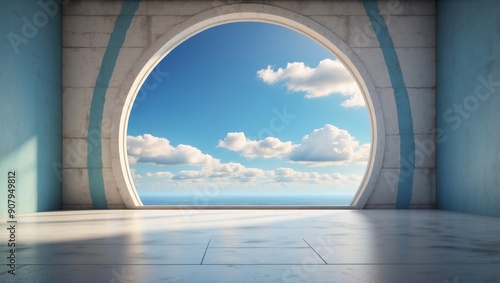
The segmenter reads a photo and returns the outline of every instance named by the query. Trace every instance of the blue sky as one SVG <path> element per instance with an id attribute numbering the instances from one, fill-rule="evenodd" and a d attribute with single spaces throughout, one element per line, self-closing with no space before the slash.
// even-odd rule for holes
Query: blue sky
<path id="1" fill-rule="evenodd" d="M 141 88 L 130 116 L 128 127 L 127 149 L 136 187 L 140 195 L 147 192 L 186 193 L 207 186 L 215 186 L 222 192 L 319 192 L 337 194 L 355 194 L 365 170 L 370 148 L 371 132 L 367 110 L 357 85 L 348 72 L 333 54 L 304 35 L 283 27 L 266 23 L 246 22 L 221 25 L 204 31 L 190 38 L 174 49 L 160 62 Z"/>

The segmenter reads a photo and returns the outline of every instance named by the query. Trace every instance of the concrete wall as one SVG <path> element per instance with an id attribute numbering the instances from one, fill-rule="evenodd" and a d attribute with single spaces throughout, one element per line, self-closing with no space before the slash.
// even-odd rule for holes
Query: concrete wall
<path id="1" fill-rule="evenodd" d="M 15 171 L 15 179 L 16 189 L 15 193 L 16 213 L 56 210 L 61 209 L 61 134 L 62 130 L 61 113 L 61 22 L 60 4 L 52 0 L 30 1 L 16 1 L 0 0 L 0 7 L 0 174 L 0 215 L 7 216 L 8 172 Z"/>
<path id="2" fill-rule="evenodd" d="M 213 17 L 224 18 L 238 13 L 251 12 L 258 17 L 274 17 L 278 14 L 292 26 L 312 30 L 331 41 L 358 72 L 366 84 L 367 94 L 377 117 L 377 153 L 375 165 L 378 169 L 371 175 L 368 190 L 369 194 L 364 196 L 363 205 L 368 208 L 429 208 L 435 205 L 435 78 L 435 5 L 433 1 L 253 1 L 192 1 L 83 1 L 73 0 L 64 5 L 63 22 L 63 207 L 68 209 L 113 208 L 131 207 L 130 195 L 123 180 L 122 164 L 116 150 L 120 146 L 122 113 L 130 104 L 131 81 L 145 68 L 145 63 L 170 39 L 196 24 Z"/>
<path id="3" fill-rule="evenodd" d="M 435 9 L 433 1 L 261 1 L 259 5 L 285 10 L 310 20 L 331 32 L 351 60 L 364 70 L 363 76 L 372 86 L 370 96 L 379 102 L 376 109 L 383 127 L 383 147 L 380 169 L 366 203 L 366 208 L 433 207 L 436 201 L 436 160 L 434 149 L 438 147 L 437 208 L 500 216 L 500 130 L 497 126 L 500 105 L 498 68 L 500 47 L 498 32 L 500 6 L 494 0 L 475 3 L 465 1 L 439 1 L 437 5 L 438 33 L 437 63 L 438 91 L 436 116 L 435 77 Z M 239 9 L 245 11 L 245 1 L 124 1 L 65 1 L 63 8 L 64 12 L 62 30 L 59 9 L 54 0 L 14 1 L 1 0 L 0 5 L 0 50 L 2 75 L 0 79 L 0 161 L 1 183 L 7 187 L 7 171 L 16 170 L 18 212 L 29 212 L 67 208 L 125 208 L 124 194 L 120 193 L 120 183 L 116 178 L 112 151 L 119 144 L 113 144 L 113 116 L 124 111 L 116 102 L 126 95 L 122 87 L 139 63 L 165 36 L 201 14 L 213 11 L 220 15 Z M 63 127 L 61 140 L 61 33 L 63 37 Z M 6 202 L 0 202 L 0 214 L 6 215 Z"/>
<path id="4" fill-rule="evenodd" d="M 438 188 L 437 199 L 438 208 L 471 213 L 500 216 L 500 123 L 500 3 L 496 1 L 463 1 L 439 1 L 437 6 L 438 32 L 437 60 L 438 89 L 437 106 L 438 146 L 437 163 L 438 169 L 437 182 Z"/>

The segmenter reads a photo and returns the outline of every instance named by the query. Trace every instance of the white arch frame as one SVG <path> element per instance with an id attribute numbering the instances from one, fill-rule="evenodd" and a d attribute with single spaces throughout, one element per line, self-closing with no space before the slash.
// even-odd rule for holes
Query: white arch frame
<path id="1" fill-rule="evenodd" d="M 127 208 L 139 208 L 144 207 L 134 186 L 127 157 L 126 146 L 126 136 L 129 116 L 135 99 L 140 88 L 145 80 L 155 67 L 170 51 L 189 38 L 211 27 L 231 22 L 258 21 L 275 24 L 286 27 L 301 33 L 316 41 L 334 54 L 347 68 L 356 80 L 363 93 L 370 117 L 372 134 L 371 151 L 367 169 L 362 182 L 351 203 L 350 208 L 360 209 L 364 207 L 374 188 L 381 171 L 385 147 L 385 131 L 381 106 L 375 87 L 369 74 L 361 61 L 343 40 L 330 30 L 309 18 L 285 9 L 263 4 L 233 4 L 219 7 L 206 11 L 194 16 L 171 29 L 146 50 L 130 71 L 118 95 L 112 117 L 112 133 L 111 138 L 112 168 L 118 190 Z"/>

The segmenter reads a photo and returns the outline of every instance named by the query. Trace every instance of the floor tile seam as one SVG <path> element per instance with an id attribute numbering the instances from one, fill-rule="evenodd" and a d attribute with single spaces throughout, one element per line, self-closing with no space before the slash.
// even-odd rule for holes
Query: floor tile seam
<path id="1" fill-rule="evenodd" d="M 326 264 L 328 265 L 328 263 L 314 248 L 304 239 L 302 240 L 308 245 L 310 249 L 312 249 L 317 256 Z"/>
<path id="2" fill-rule="evenodd" d="M 202 258 L 200 264 L 201 265 L 202 265 L 206 255 L 209 248 L 209 247 L 211 240 L 210 238 L 208 242 Z"/>

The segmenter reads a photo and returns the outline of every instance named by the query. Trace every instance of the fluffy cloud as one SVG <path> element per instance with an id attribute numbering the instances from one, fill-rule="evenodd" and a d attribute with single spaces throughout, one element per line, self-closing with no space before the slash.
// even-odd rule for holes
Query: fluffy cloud
<path id="1" fill-rule="evenodd" d="M 133 169 L 130 170 L 132 178 L 135 180 L 139 180 L 143 178 L 142 175 L 135 173 L 137 172 Z"/>
<path id="2" fill-rule="evenodd" d="M 274 157 L 279 158 L 283 158 L 293 162 L 299 162 L 313 166 L 349 164 L 364 162 L 368 160 L 370 153 L 370 144 L 365 144 L 360 146 L 359 142 L 345 130 L 339 128 L 327 123 L 324 127 L 315 130 L 310 134 L 303 137 L 300 144 L 294 144 L 289 141 L 283 142 L 276 138 L 270 137 L 263 140 L 251 140 L 246 137 L 244 133 L 228 133 L 224 139 L 219 141 L 218 147 L 226 148 L 232 151 L 240 152 L 243 157 L 250 158 L 270 158 Z"/>
<path id="3" fill-rule="evenodd" d="M 149 172 L 145 174 L 147 175 L 145 176 L 150 177 L 166 178 L 168 179 L 172 178 L 174 175 L 173 173 L 166 171 L 162 171 L 153 173 Z"/>
<path id="4" fill-rule="evenodd" d="M 350 135 L 348 131 L 339 128 L 329 124 L 327 124 L 323 127 L 315 130 L 310 134 L 303 137 L 301 144 L 294 148 L 294 149 L 289 156 L 290 161 L 301 162 L 311 165 L 326 165 L 346 163 L 353 163 L 367 161 L 370 153 L 370 145 L 367 144 L 360 146 L 358 141 Z"/>
<path id="5" fill-rule="evenodd" d="M 290 156 L 290 160 L 295 161 L 314 161 L 318 162 L 325 161 L 338 161 L 347 160 L 354 153 L 354 148 L 358 146 L 359 143 L 345 130 L 340 129 L 327 123 L 324 127 L 314 130 L 311 134 L 304 136 L 300 145 L 294 150 Z"/>
<path id="6" fill-rule="evenodd" d="M 370 156 L 371 146 L 370 144 L 363 144 L 356 150 L 351 158 L 351 159 L 354 163 L 363 162 L 369 161 L 368 160 Z"/>
<path id="7" fill-rule="evenodd" d="M 273 67 L 269 65 L 266 69 L 262 69 L 257 72 L 258 77 L 268 84 L 273 84 L 285 81 L 288 90 L 294 92 L 306 92 L 305 98 L 314 98 L 338 94 L 350 97 L 340 105 L 344 107 L 361 107 L 366 105 L 360 91 L 358 85 L 344 65 L 338 60 L 325 59 L 319 62 L 316 68 L 307 67 L 303 62 L 298 62 L 288 63 L 285 69 L 279 68 L 275 71 Z"/>
<path id="8" fill-rule="evenodd" d="M 265 175 L 265 171 L 261 169 L 255 168 L 248 168 L 239 163 L 229 162 L 231 163 L 225 163 L 213 162 L 212 164 L 205 166 L 199 171 L 181 171 L 171 178 L 175 180 L 196 179 L 203 178 L 207 177 L 213 179 L 232 179 L 238 181 L 247 182 L 256 178 L 261 177 Z"/>
<path id="9" fill-rule="evenodd" d="M 197 179 L 205 178 L 207 176 L 205 171 L 186 170 L 182 171 L 181 171 L 173 176 L 172 179 L 175 180 Z"/>
<path id="10" fill-rule="evenodd" d="M 246 137 L 244 133 L 240 132 L 235 132 L 233 133 L 228 133 L 224 139 L 219 141 L 218 147 L 226 148 L 233 151 L 241 152 L 242 157 L 250 158 L 254 158 L 258 157 L 265 158 L 280 157 L 284 156 L 288 154 L 293 150 L 294 146 L 291 141 L 283 142 L 276 138 L 272 137 L 268 137 L 263 140 L 251 140 Z"/>
<path id="11" fill-rule="evenodd" d="M 275 173 L 274 177 L 277 182 L 290 182 L 305 181 L 309 181 L 312 179 L 316 180 L 319 178 L 320 174 L 315 172 L 302 172 L 296 171 L 290 168 L 279 168 L 274 171 Z"/>
<path id="12" fill-rule="evenodd" d="M 293 183 L 326 184 L 333 184 L 337 185 L 349 183 L 352 184 L 358 184 L 362 181 L 362 176 L 358 174 L 352 174 L 346 175 L 338 173 L 321 174 L 316 172 L 302 172 L 294 170 L 290 168 L 279 168 L 275 170 L 274 180 L 277 182 Z"/>
<path id="13" fill-rule="evenodd" d="M 353 107 L 351 108 L 361 107 L 366 105 L 363 97 L 359 91 L 351 96 L 346 100 L 341 103 L 341 106 L 348 108 Z"/>
<path id="14" fill-rule="evenodd" d="M 209 166 L 196 170 L 187 170 L 181 171 L 176 174 L 166 172 L 146 173 L 146 177 L 152 178 L 157 177 L 164 177 L 172 181 L 168 183 L 168 188 L 199 188 L 199 186 L 208 187 L 215 186 L 219 188 L 237 188 L 246 187 L 255 188 L 256 186 L 260 188 L 284 188 L 288 189 L 297 188 L 302 188 L 313 185 L 317 188 L 332 188 L 353 187 L 358 186 L 362 179 L 362 175 L 358 174 L 322 173 L 297 171 L 291 168 L 278 168 L 274 170 L 265 171 L 257 168 L 248 168 L 238 163 L 229 163 L 218 166 Z M 155 182 L 156 186 L 163 187 Z"/>
<path id="15" fill-rule="evenodd" d="M 133 162 L 142 163 L 152 163 L 156 165 L 198 165 L 197 169 L 191 170 L 149 172 L 139 176 L 131 167 L 132 178 L 137 182 L 142 181 L 141 186 L 147 186 L 151 188 L 172 188 L 195 189 L 200 187 L 231 188 L 302 188 L 312 185 L 323 188 L 344 188 L 348 186 L 356 187 L 361 181 L 362 176 L 357 174 L 347 175 L 336 173 L 322 174 L 317 172 L 299 171 L 289 168 L 280 168 L 273 170 L 265 170 L 258 168 L 248 168 L 237 162 L 222 163 L 208 154 L 204 154 L 196 148 L 188 145 L 172 146 L 167 139 L 146 134 L 138 137 L 128 136 L 128 156 Z M 369 144 L 361 146 L 348 132 L 328 124 L 303 137 L 301 144 L 294 144 L 290 142 L 283 142 L 276 138 L 267 138 L 263 140 L 250 140 L 242 133 L 228 133 L 225 139 L 219 141 L 219 147 L 241 152 L 243 156 L 250 158 L 260 157 L 265 158 L 275 157 L 294 162 L 299 162 L 309 166 L 330 165 L 334 160 L 335 164 L 348 164 L 357 161 L 366 161 L 368 157 L 370 148 Z"/>
<path id="16" fill-rule="evenodd" d="M 162 171 L 153 173 L 149 172 L 144 176 L 149 177 L 156 177 L 165 178 L 173 180 L 182 180 L 213 179 L 211 180 L 218 179 L 233 180 L 241 182 L 248 182 L 261 177 L 269 176 L 264 170 L 256 168 L 247 168 L 239 163 L 220 163 L 219 161 L 215 161 L 210 164 L 205 165 L 199 170 L 182 170 L 175 174 L 174 173 Z"/>
<path id="17" fill-rule="evenodd" d="M 214 161 L 213 157 L 207 154 L 203 154 L 200 150 L 192 146 L 181 144 L 175 147 L 171 145 L 169 140 L 164 138 L 155 137 L 149 134 L 146 134 L 138 136 L 127 136 L 127 151 L 130 164 L 141 163 L 151 163 L 161 165 L 178 165 L 183 164 L 198 165 L 207 164 Z"/>

